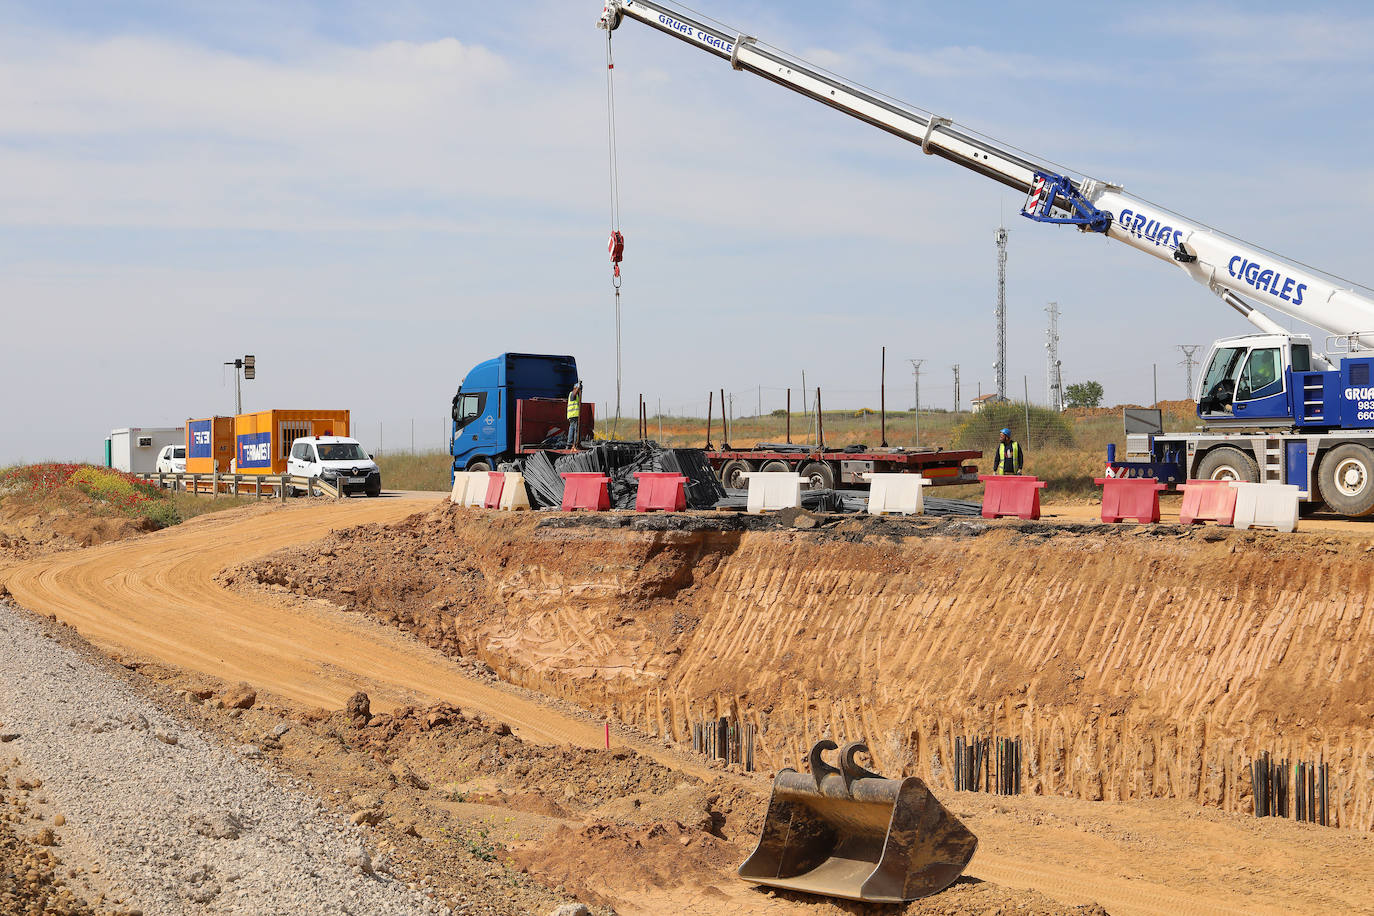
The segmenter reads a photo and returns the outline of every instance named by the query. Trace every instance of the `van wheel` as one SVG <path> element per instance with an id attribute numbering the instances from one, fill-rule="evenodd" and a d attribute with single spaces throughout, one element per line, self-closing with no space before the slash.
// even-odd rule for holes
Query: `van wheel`
<path id="1" fill-rule="evenodd" d="M 755 469 L 748 460 L 732 460 L 725 462 L 720 471 L 720 478 L 724 486 L 728 489 L 745 489 L 747 481 L 740 475 L 751 472 Z"/>
<path id="2" fill-rule="evenodd" d="M 1336 513 L 1350 517 L 1366 516 L 1374 512 L 1374 452 L 1360 444 L 1346 443 L 1328 451 L 1321 460 L 1318 472 L 1318 489 L 1325 503 Z"/>
<path id="3" fill-rule="evenodd" d="M 1199 464 L 1196 471 L 1198 479 L 1257 483 L 1259 479 L 1258 465 L 1252 457 L 1239 449 L 1231 447 L 1220 447 L 1208 452 Z"/>
<path id="4" fill-rule="evenodd" d="M 812 461 L 801 468 L 800 472 L 802 476 L 808 478 L 809 488 L 814 489 L 834 489 L 835 479 L 834 471 L 828 463 L 820 461 Z"/>

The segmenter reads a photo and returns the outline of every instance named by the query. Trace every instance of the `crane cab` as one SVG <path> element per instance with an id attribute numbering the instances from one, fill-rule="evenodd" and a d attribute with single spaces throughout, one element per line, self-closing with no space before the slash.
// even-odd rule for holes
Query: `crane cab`
<path id="1" fill-rule="evenodd" d="M 1195 394 L 1198 405 L 1198 416 L 1210 425 L 1291 425 L 1300 412 L 1294 412 L 1294 375 L 1312 372 L 1314 362 L 1310 337 L 1303 335 L 1253 334 L 1219 340 L 1213 346 Z"/>
<path id="2" fill-rule="evenodd" d="M 1374 428 L 1374 355 L 1346 355 L 1335 368 L 1321 355 L 1313 352 L 1311 339 L 1306 335 L 1256 334 L 1218 340 L 1213 346 L 1197 389 L 1198 415 L 1209 427 L 1234 427 L 1281 426 L 1327 430 Z"/>

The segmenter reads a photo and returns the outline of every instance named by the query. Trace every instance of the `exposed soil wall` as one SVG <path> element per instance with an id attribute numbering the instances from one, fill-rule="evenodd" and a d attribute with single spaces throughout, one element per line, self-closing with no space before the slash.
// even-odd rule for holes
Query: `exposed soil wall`
<path id="1" fill-rule="evenodd" d="M 1231 810 L 1251 810 L 1248 764 L 1259 753 L 1331 763 L 1333 816 L 1340 825 L 1374 827 L 1374 679 L 1368 674 L 1374 649 L 1369 540 L 1158 527 L 1134 528 L 945 520 L 844 519 L 802 531 L 775 520 L 684 516 L 511 516 L 445 507 L 390 527 L 364 526 L 228 575 L 315 594 L 404 626 L 446 652 L 478 657 L 509 680 L 562 696 L 673 740 L 689 741 L 692 723 L 722 713 L 759 725 L 761 769 L 802 763 L 804 749 L 819 736 L 868 739 L 880 770 L 913 772 L 949 789 L 948 764 L 955 736 L 1022 737 L 1026 792 L 1104 799 L 1176 796 Z"/>

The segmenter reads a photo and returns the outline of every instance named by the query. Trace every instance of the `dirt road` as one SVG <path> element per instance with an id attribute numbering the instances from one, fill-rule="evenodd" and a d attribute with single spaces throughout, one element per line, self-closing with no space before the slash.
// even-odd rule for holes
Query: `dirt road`
<path id="1" fill-rule="evenodd" d="M 332 528 L 396 520 L 431 507 L 434 498 L 396 498 L 295 506 L 271 511 L 219 513 L 137 539 L 54 556 L 15 567 L 0 575 L 18 603 L 74 626 L 88 640 L 106 650 L 159 660 L 231 682 L 242 680 L 304 704 L 336 710 L 356 690 L 368 691 L 377 709 L 441 699 L 504 719 L 531 741 L 592 746 L 604 740 L 600 729 L 468 678 L 450 660 L 381 625 L 313 603 L 255 600 L 228 591 L 213 580 L 223 568 L 285 546 L 323 536 Z"/>
<path id="2" fill-rule="evenodd" d="M 229 591 L 214 580 L 222 570 L 285 547 L 315 540 L 334 528 L 398 520 L 433 506 L 434 497 L 307 504 L 221 513 L 134 540 L 56 555 L 0 570 L 0 578 L 18 603 L 71 624 L 90 642 L 117 653 L 148 657 L 228 681 L 243 680 L 299 703 L 337 710 L 354 690 L 367 690 L 377 709 L 440 699 L 507 722 L 528 741 L 597 746 L 603 741 L 601 729 L 525 697 L 475 681 L 451 661 L 397 630 L 321 603 Z M 1072 905 L 1095 899 L 1113 913 L 1289 912 L 1350 911 L 1366 898 L 1368 868 L 1374 867 L 1374 845 L 1366 836 L 1283 823 L 1260 824 L 1179 802 L 1161 806 L 1109 805 L 1059 798 L 1030 798 L 1014 801 L 965 796 L 953 805 L 984 839 L 969 874 L 1007 886 L 1031 888 Z M 683 760 L 642 746 L 665 764 L 683 768 Z"/>

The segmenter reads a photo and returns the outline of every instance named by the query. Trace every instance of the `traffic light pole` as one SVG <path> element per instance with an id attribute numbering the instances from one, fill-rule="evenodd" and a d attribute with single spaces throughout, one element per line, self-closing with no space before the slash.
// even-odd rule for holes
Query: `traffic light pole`
<path id="1" fill-rule="evenodd" d="M 235 370 L 236 406 L 235 416 L 242 414 L 241 388 L 241 380 L 245 378 L 250 380 L 255 378 L 256 370 L 255 356 L 250 354 L 242 358 L 223 363 L 227 366 L 232 366 Z"/>

